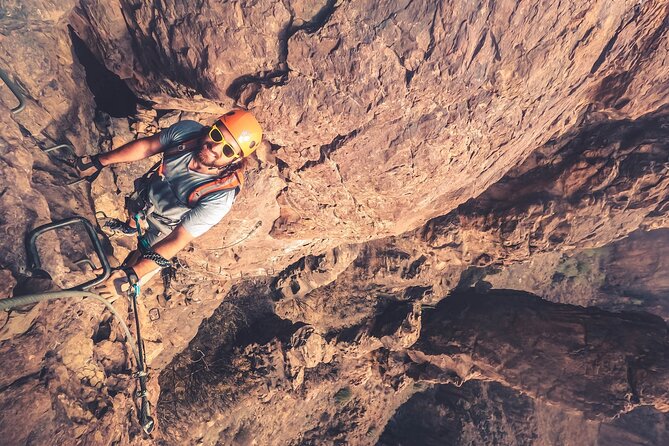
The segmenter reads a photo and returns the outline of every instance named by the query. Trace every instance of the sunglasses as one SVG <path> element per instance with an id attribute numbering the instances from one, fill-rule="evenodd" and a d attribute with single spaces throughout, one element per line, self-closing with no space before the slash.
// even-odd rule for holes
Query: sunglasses
<path id="1" fill-rule="evenodd" d="M 223 134 L 215 122 L 211 127 L 209 131 L 209 137 L 213 142 L 217 143 L 225 143 L 222 147 L 222 154 L 229 158 L 239 158 L 240 156 L 235 150 L 231 144 L 226 140 Z"/>

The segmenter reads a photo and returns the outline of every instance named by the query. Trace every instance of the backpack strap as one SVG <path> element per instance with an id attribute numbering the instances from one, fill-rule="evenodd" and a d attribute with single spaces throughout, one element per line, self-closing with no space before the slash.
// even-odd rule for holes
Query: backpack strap
<path id="1" fill-rule="evenodd" d="M 164 164 L 167 159 L 173 157 L 178 156 L 186 152 L 190 152 L 195 151 L 198 147 L 199 139 L 202 134 L 197 134 L 197 135 L 177 145 L 168 147 L 162 151 L 163 157 L 161 161 L 157 171 L 159 176 L 163 177 L 164 168 Z"/>
<path id="2" fill-rule="evenodd" d="M 179 155 L 185 152 L 193 151 L 198 148 L 198 145 L 201 135 L 199 132 L 196 136 L 181 143 L 177 145 L 166 148 L 162 153 L 164 158 Z"/>
<path id="3" fill-rule="evenodd" d="M 192 208 L 204 197 L 212 193 L 224 190 L 230 190 L 237 189 L 237 193 L 244 183 L 244 177 L 241 171 L 239 169 L 226 176 L 218 178 L 196 187 L 188 196 L 188 206 Z"/>

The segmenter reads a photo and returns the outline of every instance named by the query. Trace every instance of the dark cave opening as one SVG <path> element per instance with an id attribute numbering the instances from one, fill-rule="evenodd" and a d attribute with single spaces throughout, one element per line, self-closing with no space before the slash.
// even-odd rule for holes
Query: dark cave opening
<path id="1" fill-rule="evenodd" d="M 102 111 L 117 119 L 137 114 L 137 104 L 149 106 L 149 102 L 139 99 L 119 76 L 110 71 L 99 61 L 81 38 L 76 33 L 72 27 L 68 26 L 74 53 L 78 60 L 84 68 L 86 75 L 86 84 L 93 95 L 98 110 Z"/>

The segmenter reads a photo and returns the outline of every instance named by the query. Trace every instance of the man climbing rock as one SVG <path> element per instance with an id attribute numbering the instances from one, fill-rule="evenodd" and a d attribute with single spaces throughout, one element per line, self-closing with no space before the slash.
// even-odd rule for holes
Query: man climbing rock
<path id="1" fill-rule="evenodd" d="M 121 289 L 133 275 L 140 279 L 159 268 L 169 266 L 169 260 L 195 238 L 203 234 L 219 222 L 229 211 L 243 181 L 243 171 L 246 166 L 247 157 L 253 153 L 260 143 L 262 136 L 261 126 L 250 112 L 240 109 L 231 111 L 220 117 L 209 128 L 190 120 L 181 121 L 154 135 L 133 141 L 111 151 L 79 160 L 78 167 L 80 176 L 91 176 L 110 165 L 137 161 L 159 153 L 163 153 L 163 159 L 157 171 L 146 179 L 144 187 L 139 188 L 134 194 L 142 203 L 135 211 L 139 211 L 126 222 L 112 220 L 106 225 L 127 234 L 136 234 L 136 225 L 142 220 L 146 226 L 139 248 L 126 259 L 123 269 L 115 272 L 97 291 L 106 297 L 114 298 L 121 293 Z"/>

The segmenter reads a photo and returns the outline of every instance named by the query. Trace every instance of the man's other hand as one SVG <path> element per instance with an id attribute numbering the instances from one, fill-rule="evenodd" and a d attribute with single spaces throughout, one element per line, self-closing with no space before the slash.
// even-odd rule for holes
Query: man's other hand
<path id="1" fill-rule="evenodd" d="M 91 292 L 95 293 L 106 299 L 112 304 L 118 297 L 126 294 L 129 288 L 129 283 L 127 275 L 122 271 L 116 271 L 111 274 L 109 278 L 104 282 L 91 289 Z"/>

